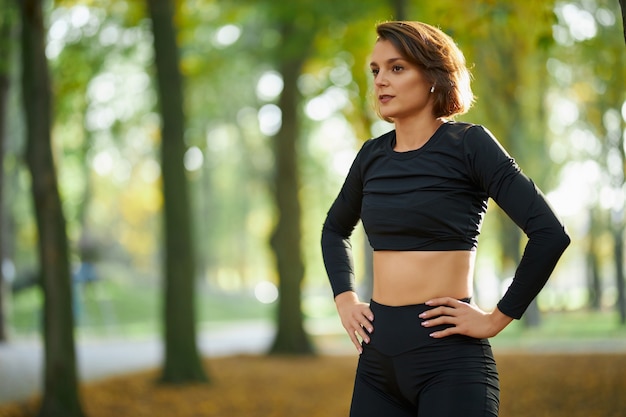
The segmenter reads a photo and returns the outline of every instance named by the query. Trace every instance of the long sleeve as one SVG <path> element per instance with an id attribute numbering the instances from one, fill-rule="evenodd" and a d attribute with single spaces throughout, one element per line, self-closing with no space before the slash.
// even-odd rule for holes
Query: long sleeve
<path id="1" fill-rule="evenodd" d="M 513 160 L 486 129 L 476 126 L 469 130 L 465 138 L 468 162 L 474 179 L 519 227 L 524 231 L 528 239 L 523 255 L 516 270 L 512 283 L 498 304 L 499 310 L 512 318 L 519 319 L 547 282 L 557 263 L 570 241 L 564 226 L 550 206 L 545 197 L 530 179 L 524 175 Z"/>
<path id="2" fill-rule="evenodd" d="M 362 184 L 358 153 L 353 163 L 338 196 L 330 207 L 322 229 L 321 244 L 324 263 L 334 296 L 346 291 L 355 291 L 355 284 L 354 265 L 350 237 L 356 225 L 359 221 L 362 197 Z"/>

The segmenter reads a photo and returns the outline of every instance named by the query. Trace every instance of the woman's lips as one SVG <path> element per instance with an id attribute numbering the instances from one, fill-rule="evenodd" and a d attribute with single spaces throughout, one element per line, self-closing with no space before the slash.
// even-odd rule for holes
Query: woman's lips
<path id="1" fill-rule="evenodd" d="M 388 102 L 394 98 L 394 96 L 388 95 L 379 95 L 379 102 L 383 104 L 387 103 Z"/>

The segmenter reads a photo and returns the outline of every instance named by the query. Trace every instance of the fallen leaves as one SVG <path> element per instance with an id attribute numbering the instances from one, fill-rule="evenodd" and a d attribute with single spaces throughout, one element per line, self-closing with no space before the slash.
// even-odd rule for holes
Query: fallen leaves
<path id="1" fill-rule="evenodd" d="M 501 415 L 513 417 L 521 416 L 546 417 L 626 417 L 626 355 L 593 354 L 561 354 L 559 355 L 501 355 L 497 357 L 502 389 L 501 398 Z"/>
<path id="2" fill-rule="evenodd" d="M 212 379 L 211 384 L 196 384 L 176 386 L 166 386 L 157 384 L 158 372 L 153 371 L 112 378 L 85 385 L 81 392 L 85 412 L 88 417 L 140 417 L 144 416 L 157 417 L 322 417 L 347 416 L 357 356 L 292 357 L 288 356 L 234 356 L 209 359 L 204 363 Z M 497 356 L 501 382 L 501 417 L 624 417 L 626 410 L 626 355 L 571 354 L 567 355 L 501 354 Z M 27 417 L 36 415 L 38 398 L 24 402 L 0 406 L 0 417 Z"/>

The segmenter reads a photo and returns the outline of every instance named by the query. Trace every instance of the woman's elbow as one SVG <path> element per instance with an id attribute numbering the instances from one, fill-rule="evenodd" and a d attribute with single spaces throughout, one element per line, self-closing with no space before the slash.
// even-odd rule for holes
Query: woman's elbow
<path id="1" fill-rule="evenodd" d="M 554 251 L 554 252 L 563 253 L 568 246 L 570 245 L 571 241 L 570 235 L 564 227 L 560 227 L 556 230 L 553 230 L 550 234 L 550 239 L 551 243 L 550 245 Z"/>
<path id="2" fill-rule="evenodd" d="M 571 244 L 571 238 L 566 229 L 562 227 L 560 235 L 560 243 L 562 247 L 563 251 Z"/>

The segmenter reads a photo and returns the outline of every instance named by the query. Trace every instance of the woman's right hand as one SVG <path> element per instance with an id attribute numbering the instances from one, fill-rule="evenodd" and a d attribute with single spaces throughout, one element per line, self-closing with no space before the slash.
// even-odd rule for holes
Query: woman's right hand
<path id="1" fill-rule="evenodd" d="M 362 346 L 359 337 L 366 343 L 370 342 L 369 335 L 374 331 L 372 323 L 374 316 L 367 303 L 360 302 L 356 293 L 352 291 L 347 291 L 335 296 L 336 307 L 341 320 L 342 324 L 359 353 L 362 353 Z"/>

